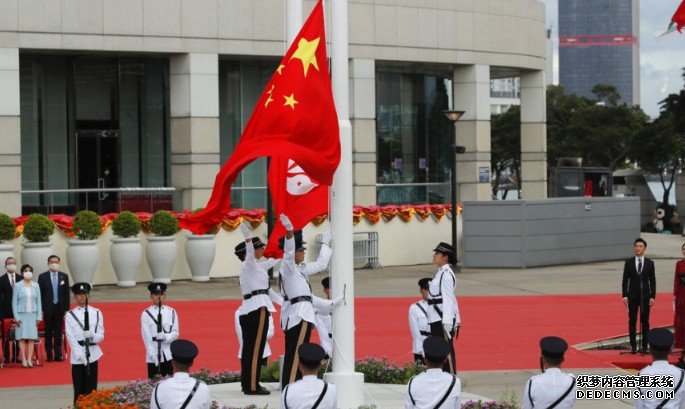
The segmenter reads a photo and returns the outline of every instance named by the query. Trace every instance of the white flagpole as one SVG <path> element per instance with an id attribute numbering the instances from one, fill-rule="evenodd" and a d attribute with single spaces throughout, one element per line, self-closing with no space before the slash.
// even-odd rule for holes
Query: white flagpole
<path id="1" fill-rule="evenodd" d="M 348 32 L 348 0 L 331 0 L 331 31 L 332 88 L 338 115 L 341 145 L 341 160 L 335 174 L 331 194 L 330 222 L 333 237 L 332 244 L 333 255 L 332 260 L 331 286 L 333 298 L 343 296 L 346 302 L 333 312 L 333 372 L 325 374 L 325 378 L 335 384 L 337 391 L 337 404 L 340 409 L 355 409 L 363 405 L 363 374 L 354 372 L 355 348 L 353 238 L 352 214 L 353 206 L 352 147 L 352 133 L 349 115 Z"/>
<path id="2" fill-rule="evenodd" d="M 286 16 L 286 22 L 285 26 L 286 30 L 285 34 L 286 44 L 286 51 L 296 37 L 302 26 L 302 0 L 286 0 L 286 8 L 285 12 Z"/>

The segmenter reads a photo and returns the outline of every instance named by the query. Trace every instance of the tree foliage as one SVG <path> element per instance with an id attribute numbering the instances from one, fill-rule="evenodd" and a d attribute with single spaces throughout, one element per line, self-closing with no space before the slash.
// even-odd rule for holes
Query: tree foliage
<path id="1" fill-rule="evenodd" d="M 493 197 L 497 197 L 498 191 L 502 183 L 502 174 L 505 170 L 509 169 L 518 182 L 519 179 L 521 150 L 520 145 L 521 130 L 520 121 L 520 106 L 512 106 L 505 113 L 492 115 L 491 120 L 491 169 L 492 173 L 495 178 L 492 187 L 492 191 Z M 509 189 L 505 190 L 503 198 L 505 198 Z"/>

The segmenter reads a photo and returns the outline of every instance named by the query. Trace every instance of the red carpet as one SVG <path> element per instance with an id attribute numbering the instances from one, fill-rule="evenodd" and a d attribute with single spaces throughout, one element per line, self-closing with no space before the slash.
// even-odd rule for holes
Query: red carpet
<path id="1" fill-rule="evenodd" d="M 456 343 L 458 370 L 502 370 L 533 369 L 538 367 L 538 339 L 546 335 L 563 336 L 571 345 L 609 337 L 627 332 L 627 313 L 619 297 L 612 295 L 517 296 L 496 296 L 460 297 L 459 302 L 463 323 L 461 335 Z M 200 353 L 194 369 L 209 368 L 214 371 L 239 368 L 233 320 L 234 312 L 241 301 L 200 301 L 168 302 L 179 312 L 181 337 L 191 339 L 199 345 Z M 356 358 L 387 356 L 390 360 L 404 363 L 411 359 L 411 342 L 407 325 L 407 309 L 415 298 L 362 298 L 356 300 Z M 94 303 L 103 311 L 106 333 L 102 347 L 105 354 L 100 361 L 99 378 L 101 382 L 139 379 L 146 376 L 143 347 L 140 332 L 140 313 L 150 304 L 138 302 L 114 303 Z M 67 384 L 71 383 L 69 363 L 47 363 L 42 367 L 29 370 L 13 367 L 0 370 L 0 385 L 4 387 Z M 564 366 L 575 369 L 611 367 L 618 358 L 618 351 L 606 351 L 600 354 L 570 350 Z M 659 295 L 650 316 L 653 327 L 672 324 L 673 318 L 669 293 Z M 283 353 L 283 333 L 277 329 L 271 344 L 274 358 Z"/>

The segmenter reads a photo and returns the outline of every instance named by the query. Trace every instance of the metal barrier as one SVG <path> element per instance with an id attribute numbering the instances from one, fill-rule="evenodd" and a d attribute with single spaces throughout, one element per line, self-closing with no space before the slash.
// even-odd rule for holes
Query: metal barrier
<path id="1" fill-rule="evenodd" d="M 383 268 L 379 261 L 379 254 L 378 247 L 379 237 L 377 232 L 355 232 L 353 235 L 353 257 L 355 261 L 360 260 L 364 260 L 367 262 L 360 269 L 376 269 Z M 315 243 L 317 250 L 320 250 L 322 235 L 318 233 L 315 237 Z M 363 235 L 364 237 L 359 237 Z"/>

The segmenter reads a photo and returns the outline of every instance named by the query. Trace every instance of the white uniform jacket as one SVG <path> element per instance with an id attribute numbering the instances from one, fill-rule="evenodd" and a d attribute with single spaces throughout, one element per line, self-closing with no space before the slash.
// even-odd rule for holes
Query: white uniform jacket
<path id="1" fill-rule="evenodd" d="M 71 365 L 86 365 L 86 350 L 83 327 L 85 324 L 84 316 L 86 309 L 78 306 L 65 314 L 65 328 L 67 340 L 71 349 L 70 359 Z M 88 306 L 89 322 L 89 328 L 93 335 L 88 348 L 90 354 L 88 362 L 92 363 L 100 359 L 104 355 L 99 345 L 105 338 L 103 316 L 100 310 L 92 306 Z"/>
<path id="2" fill-rule="evenodd" d="M 330 383 L 326 383 L 313 375 L 308 375 L 297 381 L 286 386 L 281 395 L 281 409 L 311 409 L 315 403 L 323 393 L 323 397 L 317 409 L 337 409 L 337 398 L 336 389 L 334 385 Z M 324 394 L 324 385 L 326 388 Z"/>
<path id="3" fill-rule="evenodd" d="M 405 403 L 405 409 L 460 409 L 461 382 L 459 378 L 446 372 L 443 372 L 441 368 L 427 369 L 427 371 L 412 378 L 409 383 Z M 438 405 L 442 400 L 442 404 Z"/>
<path id="4" fill-rule="evenodd" d="M 658 390 L 667 391 L 674 390 L 674 397 L 667 402 L 662 409 L 680 409 L 685 408 L 685 380 L 678 386 L 680 380 L 684 373 L 682 370 L 664 360 L 657 360 L 639 372 L 638 376 L 647 375 L 662 375 L 673 376 L 673 387 L 657 388 L 640 388 L 639 392 L 646 395 L 647 390 L 652 393 L 651 399 L 635 399 L 635 409 L 657 408 L 665 399 L 657 399 L 654 393 Z"/>
<path id="5" fill-rule="evenodd" d="M 239 281 L 243 298 L 241 309 L 241 315 L 245 315 L 262 307 L 266 307 L 268 311 L 272 313 L 276 311 L 270 298 L 267 292 L 270 287 L 269 282 L 268 270 L 278 263 L 278 259 L 267 258 L 263 260 L 257 260 L 254 255 L 254 247 L 252 241 L 248 240 L 246 243 L 246 256 L 241 268 L 239 275 Z"/>
<path id="6" fill-rule="evenodd" d="M 427 313 L 429 306 L 425 300 L 421 299 L 421 300 L 412 304 L 409 308 L 409 326 L 412 339 L 412 353 L 422 355 L 423 353 L 423 342 L 426 337 L 430 335 L 430 328 L 427 319 Z"/>
<path id="7" fill-rule="evenodd" d="M 527 383 L 524 390 L 523 395 L 522 409 L 545 408 L 551 405 L 569 390 L 573 384 L 571 391 L 566 396 L 556 407 L 558 409 L 572 408 L 575 402 L 576 396 L 576 390 L 575 379 L 573 375 L 562 372 L 559 368 L 548 368 L 544 373 L 533 376 Z"/>
<path id="8" fill-rule="evenodd" d="M 185 409 L 210 409 L 211 399 L 209 389 L 205 383 L 200 381 L 199 383 L 186 372 L 175 372 L 172 378 L 159 382 L 152 392 L 151 396 L 150 409 L 177 409 L 181 407 L 193 390 L 197 382 L 197 388 Z"/>
<path id="9" fill-rule="evenodd" d="M 157 322 L 159 310 L 158 305 L 153 305 L 144 310 L 141 315 L 141 334 L 146 350 L 146 362 L 157 365 L 158 353 L 158 341 L 156 340 L 157 328 Z M 179 338 L 179 319 L 177 314 L 173 308 L 163 305 L 162 308 L 162 332 L 164 332 L 164 339 L 161 343 L 161 360 L 164 362 L 171 360 L 171 354 L 170 347 L 171 343 Z"/>
<path id="10" fill-rule="evenodd" d="M 442 321 L 443 325 L 455 325 L 456 319 L 456 298 L 455 294 L 456 290 L 456 279 L 454 274 L 449 265 L 445 264 L 439 268 L 433 279 L 429 282 L 429 288 L 428 303 L 430 307 L 428 310 L 428 322 L 430 323 Z"/>

